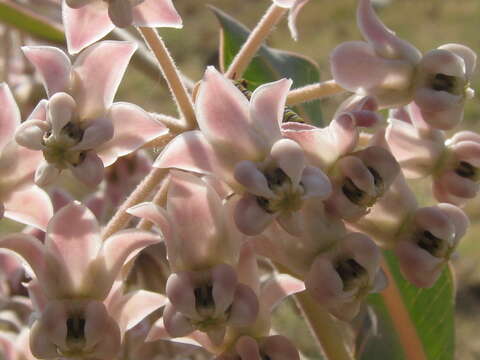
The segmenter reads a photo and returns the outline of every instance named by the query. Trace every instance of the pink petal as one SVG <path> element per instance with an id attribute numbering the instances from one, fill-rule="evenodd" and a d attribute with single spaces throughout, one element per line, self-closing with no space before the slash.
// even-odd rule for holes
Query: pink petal
<path id="1" fill-rule="evenodd" d="M 272 198 L 276 196 L 271 190 L 268 185 L 267 180 L 265 176 L 257 167 L 254 163 L 248 160 L 244 160 L 236 164 L 234 172 L 235 180 L 245 187 L 249 193 L 259 196 L 262 196 L 268 198 Z"/>
<path id="2" fill-rule="evenodd" d="M 73 92 L 77 101 L 79 113 L 81 119 L 92 119 L 98 116 L 103 116 L 109 107 L 112 105 L 113 99 L 131 58 L 137 47 L 136 43 L 124 41 L 103 41 L 93 45 L 81 53 L 75 61 L 73 66 L 75 75 L 74 90 Z"/>
<path id="3" fill-rule="evenodd" d="M 286 274 L 276 274 L 273 278 L 269 279 L 262 287 L 261 295 L 260 300 L 263 306 L 270 312 L 278 306 L 282 300 L 291 295 L 305 290 L 305 286 L 304 282 L 298 279 Z"/>
<path id="4" fill-rule="evenodd" d="M 168 302 L 164 309 L 163 318 L 163 322 L 166 330 L 168 334 L 172 337 L 181 337 L 189 334 L 194 331 L 194 329 L 190 322 L 183 314 L 179 312 Z M 153 337 L 149 335 L 150 341 Z"/>
<path id="5" fill-rule="evenodd" d="M 32 236 L 20 233 L 5 235 L 0 238 L 0 248 L 7 249 L 13 251 L 25 260 L 33 271 L 36 277 L 41 281 L 45 280 L 45 250 L 43 244 L 36 238 Z"/>
<path id="6" fill-rule="evenodd" d="M 238 339 L 235 345 L 235 349 L 241 360 L 262 360 L 259 351 L 258 345 L 256 341 L 252 338 L 244 335 Z"/>
<path id="7" fill-rule="evenodd" d="M 101 244 L 101 239 L 99 235 L 99 227 L 94 215 L 84 206 L 77 202 L 73 202 L 58 211 L 52 218 L 47 227 L 46 248 L 52 259 L 58 262 L 68 274 L 73 286 L 81 286 L 83 278 L 92 262 L 97 258 Z M 75 222 L 75 226 L 71 225 Z"/>
<path id="8" fill-rule="evenodd" d="M 190 174 L 176 171 L 172 176 L 168 192 L 167 211 L 179 232 L 179 240 L 176 245 L 178 253 L 182 260 L 183 266 L 188 269 L 204 267 L 213 263 L 225 262 L 230 263 L 237 247 L 236 238 L 227 232 L 225 208 L 222 204 L 222 201 L 214 189 L 198 178 Z M 185 211 L 185 203 L 189 204 L 188 211 Z"/>
<path id="9" fill-rule="evenodd" d="M 238 278 L 238 282 L 244 284 L 248 285 L 257 295 L 260 291 L 260 280 L 258 274 L 258 267 L 256 255 L 254 251 L 254 244 L 248 241 L 243 243 L 241 249 L 239 259 L 237 265 L 236 271 Z"/>
<path id="10" fill-rule="evenodd" d="M 85 157 L 81 163 L 77 165 L 69 167 L 75 177 L 86 185 L 90 187 L 94 187 L 98 185 L 103 179 L 104 175 L 104 167 L 102 161 L 94 151 L 89 151 L 85 153 Z"/>
<path id="11" fill-rule="evenodd" d="M 267 337 L 261 346 L 261 350 L 264 354 L 272 359 L 279 360 L 300 360 L 299 352 L 298 351 L 289 339 L 281 335 L 275 335 Z"/>
<path id="12" fill-rule="evenodd" d="M 271 156 L 290 179 L 294 187 L 298 186 L 303 171 L 305 167 L 305 160 L 304 151 L 298 143 L 289 139 L 281 139 L 274 143 L 271 149 Z"/>
<path id="13" fill-rule="evenodd" d="M 182 20 L 173 5 L 171 0 L 146 0 L 133 8 L 133 22 L 135 26 L 157 27 L 161 27 L 182 28 Z"/>
<path id="14" fill-rule="evenodd" d="M 374 48 L 376 53 L 385 58 L 403 58 L 413 63 L 417 63 L 421 57 L 421 53 L 411 44 L 399 38 L 381 22 L 375 13 L 370 0 L 359 0 L 357 15 L 357 22 L 361 32 L 364 37 L 370 44 Z"/>
<path id="15" fill-rule="evenodd" d="M 189 317 L 194 319 L 198 319 L 199 315 L 196 309 L 196 301 L 194 293 L 195 284 L 192 275 L 194 273 L 187 271 L 181 271 L 183 272 L 173 273 L 168 277 L 165 291 L 171 304 L 176 310 Z"/>
<path id="16" fill-rule="evenodd" d="M 54 93 L 61 92 L 68 92 L 70 87 L 71 62 L 68 56 L 63 51 L 58 48 L 49 46 L 23 46 L 22 50 L 29 61 L 33 64 L 35 68 L 40 74 L 44 86 L 47 92 L 48 97 L 51 97 Z"/>
<path id="17" fill-rule="evenodd" d="M 76 54 L 86 47 L 101 39 L 115 28 L 109 17 L 106 4 L 100 3 L 96 1 L 76 9 L 70 8 L 64 0 L 62 3 L 62 15 L 69 54 Z"/>
<path id="18" fill-rule="evenodd" d="M 9 218 L 22 223 L 33 226 L 45 231 L 48 223 L 53 214 L 53 208 L 49 197 L 47 193 L 34 185 L 24 190 L 14 192 L 6 199 L 4 204 L 5 208 L 5 217 Z"/>
<path id="19" fill-rule="evenodd" d="M 305 285 L 311 296 L 321 305 L 330 308 L 336 305 L 340 301 L 342 300 L 343 292 L 343 282 L 334 267 L 331 261 L 327 258 L 322 256 L 318 256 L 311 266 L 310 270 L 305 279 Z"/>
<path id="20" fill-rule="evenodd" d="M 280 126 L 282 121 L 285 108 L 286 97 L 292 84 L 292 80 L 283 79 L 278 81 L 259 86 L 253 93 L 251 97 L 249 114 L 250 116 L 250 122 L 267 143 L 271 146 L 275 142 L 281 138 Z"/>
<path id="21" fill-rule="evenodd" d="M 472 165 L 476 167 L 480 167 L 480 142 L 468 140 L 465 140 L 460 142 L 454 143 L 451 147 L 454 153 L 459 160 L 467 161 Z"/>
<path id="22" fill-rule="evenodd" d="M 71 150 L 85 150 L 94 149 L 97 153 L 105 146 L 107 141 L 111 140 L 114 135 L 114 125 L 109 118 L 98 118 L 89 123 L 88 127 L 84 131 L 81 141 L 76 145 L 71 148 Z M 106 167 L 107 165 L 103 165 Z M 103 164 L 103 158 L 102 161 Z"/>
<path id="23" fill-rule="evenodd" d="M 215 149 L 221 152 L 222 160 L 231 167 L 239 161 L 244 160 L 258 161 L 266 155 L 267 144 L 262 140 L 261 135 L 255 132 L 250 122 L 248 113 L 249 103 L 245 96 L 226 78 L 212 67 L 208 67 L 198 93 L 196 101 L 197 118 L 200 129 L 205 136 Z"/>
<path id="24" fill-rule="evenodd" d="M 25 147 L 31 150 L 43 150 L 45 147 L 43 143 L 43 139 L 45 134 L 50 128 L 49 124 L 45 121 L 33 119 L 34 120 L 28 120 L 22 123 L 17 129 L 15 136 L 15 140 L 19 146 Z"/>
<path id="25" fill-rule="evenodd" d="M 47 109 L 48 101 L 44 99 L 37 104 L 32 112 L 27 119 L 27 121 L 33 119 L 41 120 L 43 121 L 47 121 Z"/>
<path id="26" fill-rule="evenodd" d="M 147 246 L 152 245 L 159 242 L 160 240 L 159 236 L 150 232 L 132 229 L 128 229 L 117 232 L 105 240 L 102 252 L 106 262 L 107 270 L 111 276 L 112 284 L 114 279 L 115 279 L 121 268 L 126 262 Z"/>
<path id="27" fill-rule="evenodd" d="M 38 167 L 35 172 L 34 181 L 36 185 L 41 187 L 45 187 L 52 184 L 58 178 L 60 174 L 60 170 L 54 165 L 46 162 L 42 162 Z"/>
<path id="28" fill-rule="evenodd" d="M 442 111 L 434 111 L 430 112 L 426 110 L 421 109 L 422 116 L 427 124 L 432 127 L 436 129 L 445 130 L 449 130 L 455 127 L 462 121 L 464 112 L 464 105 L 463 101 L 458 102 L 459 98 L 455 99 L 451 96 L 446 96 L 451 99 L 448 100 L 452 106 L 446 110 Z"/>
<path id="29" fill-rule="evenodd" d="M 123 28 L 127 27 L 132 25 L 133 18 L 132 11 L 133 5 L 127 0 L 111 0 L 108 5 L 108 13 L 111 20 L 116 27 Z"/>
<path id="30" fill-rule="evenodd" d="M 455 230 L 455 239 L 454 241 L 456 245 L 460 239 L 464 236 L 467 230 L 470 225 L 470 221 L 467 215 L 459 207 L 449 204 L 442 203 L 437 205 L 446 215 L 454 226 Z"/>
<path id="31" fill-rule="evenodd" d="M 117 324 L 109 314 L 104 304 L 99 301 L 89 301 L 83 306 L 85 307 L 84 312 L 85 325 L 84 329 L 85 335 L 85 348 L 91 348 L 95 347 L 95 353 L 100 350 L 102 352 L 107 352 L 109 350 L 114 354 L 118 350 L 120 343 L 120 333 Z M 115 350 L 115 346 L 107 346 L 113 343 L 117 346 Z M 106 348 L 111 348 L 107 350 Z"/>
<path id="32" fill-rule="evenodd" d="M 0 83 L 0 151 L 2 150 L 5 145 L 13 139 L 15 132 L 16 128 L 20 125 L 21 118 L 19 109 L 11 92 L 7 84 L 3 83 Z"/>
<path id="33" fill-rule="evenodd" d="M 212 268 L 211 276 L 213 289 L 211 290 L 215 305 L 215 313 L 214 317 L 217 317 L 225 313 L 236 297 L 237 277 L 234 269 L 230 265 L 224 264 L 219 264 Z"/>
<path id="34" fill-rule="evenodd" d="M 118 308 L 119 316 L 115 317 L 120 326 L 122 332 L 128 331 L 135 326 L 148 315 L 159 308 L 165 305 L 167 298 L 160 294 L 144 290 L 139 290 L 130 292 L 123 296 Z"/>
<path id="35" fill-rule="evenodd" d="M 133 104 L 127 103 L 114 103 L 110 109 L 110 118 L 112 119 L 114 130 L 113 138 L 109 141 L 100 146 L 97 152 L 102 160 L 105 168 L 115 162 L 117 158 L 131 153 L 150 141 L 162 135 L 168 133 L 168 129 L 161 123 L 152 118 L 149 114 L 139 107 Z"/>
<path id="36" fill-rule="evenodd" d="M 261 233 L 272 221 L 274 217 L 259 206 L 256 197 L 246 194 L 238 202 L 235 208 L 234 219 L 239 230 L 246 235 L 256 235 Z"/>

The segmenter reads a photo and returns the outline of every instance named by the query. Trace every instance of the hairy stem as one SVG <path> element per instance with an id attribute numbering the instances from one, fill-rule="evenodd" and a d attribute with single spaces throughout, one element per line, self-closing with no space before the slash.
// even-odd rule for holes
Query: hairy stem
<path id="1" fill-rule="evenodd" d="M 320 83 L 309 85 L 290 91 L 287 98 L 287 105 L 296 105 L 301 103 L 310 101 L 330 96 L 341 93 L 347 91 L 341 87 L 333 80 L 329 80 Z"/>
<path id="2" fill-rule="evenodd" d="M 287 11 L 287 9 L 279 7 L 273 4 L 270 7 L 257 25 L 233 60 L 225 74 L 228 78 L 235 79 L 241 78 L 248 65 L 266 38 Z"/>
<path id="3" fill-rule="evenodd" d="M 383 258 L 382 263 L 382 267 L 386 274 L 388 279 L 388 287 L 380 293 L 387 308 L 400 342 L 405 353 L 405 357 L 410 360 L 428 360 L 422 344 L 415 327 L 411 320 L 410 316 L 402 300 L 402 296 L 396 284 L 395 279 L 389 269 L 388 263 Z"/>
<path id="4" fill-rule="evenodd" d="M 120 207 L 108 223 L 102 234 L 102 238 L 105 239 L 125 227 L 128 223 L 132 216 L 126 212 L 127 209 L 145 200 L 154 189 L 164 178 L 168 173 L 168 169 L 151 168 L 152 169 L 145 179 L 141 182 Z"/>
<path id="5" fill-rule="evenodd" d="M 185 127 L 191 129 L 196 127 L 196 119 L 192 100 L 186 88 L 185 87 L 180 74 L 167 48 L 162 39 L 158 34 L 156 30 L 152 28 L 139 27 L 138 29 L 150 49 L 155 56 L 160 66 L 161 71 L 167 83 L 181 115 L 186 122 Z"/>

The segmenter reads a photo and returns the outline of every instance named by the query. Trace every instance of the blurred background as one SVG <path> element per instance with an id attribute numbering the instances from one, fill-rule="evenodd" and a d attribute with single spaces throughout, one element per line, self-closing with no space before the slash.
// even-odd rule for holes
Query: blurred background
<path id="1" fill-rule="evenodd" d="M 480 49 L 479 22 L 480 0 L 376 0 L 378 15 L 389 28 L 424 52 L 446 43 L 455 42 L 467 45 L 478 53 Z M 158 29 L 182 72 L 195 83 L 200 79 L 206 65 L 218 65 L 219 28 L 217 20 L 207 5 L 211 5 L 223 10 L 250 28 L 254 26 L 270 4 L 270 0 L 173 0 L 184 21 L 184 30 Z M 330 79 L 328 57 L 331 50 L 342 41 L 361 39 L 355 20 L 355 0 L 310 0 L 298 18 L 299 42 L 291 40 L 285 20 L 267 41 L 270 46 L 303 54 L 314 60 L 319 66 L 323 80 Z M 474 199 L 465 207 L 472 221 L 472 227 L 460 246 L 460 255 L 454 264 L 457 276 L 456 324 L 457 328 L 457 359 L 466 360 L 480 359 L 480 340 L 478 335 L 480 320 L 480 242 L 477 238 L 480 230 L 480 208 L 478 199 Z M 36 38 L 11 26 L 0 24 L 0 81 L 6 81 L 12 87 L 21 106 L 23 115 L 27 115 L 32 108 L 44 95 L 43 90 L 31 67 L 26 63 L 20 51 L 20 44 L 46 44 L 45 40 Z M 139 63 L 134 63 L 129 69 L 117 95 L 116 101 L 127 101 L 136 103 L 147 110 L 176 115 L 175 109 L 161 76 Z M 293 305 L 287 302 L 279 308 L 275 324 L 282 333 L 293 338 L 306 354 L 318 359 L 305 326 L 299 319 Z M 59 0 L 18 0 L 18 4 L 49 19 L 52 24 L 61 29 Z M 479 131 L 480 107 L 479 94 L 467 103 L 465 117 L 462 128 Z M 323 101 L 324 120 L 328 121 L 344 97 L 340 95 Z M 428 182 L 415 182 L 415 189 L 423 205 L 432 204 Z M 480 94 L 478 70 L 473 79 L 472 87 Z M 3 220 L 0 224 L 0 231 L 6 228 Z M 0 4 L 10 0 L 0 0 Z"/>

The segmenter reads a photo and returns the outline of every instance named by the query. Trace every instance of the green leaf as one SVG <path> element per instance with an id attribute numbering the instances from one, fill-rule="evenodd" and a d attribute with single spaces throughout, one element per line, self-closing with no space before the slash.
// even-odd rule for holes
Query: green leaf
<path id="1" fill-rule="evenodd" d="M 14 27 L 26 32 L 35 37 L 55 43 L 65 43 L 64 34 L 62 30 L 59 26 L 54 24 L 49 20 L 17 4 L 0 0 L 0 21 Z"/>
<path id="2" fill-rule="evenodd" d="M 284 78 L 291 78 L 293 81 L 293 88 L 296 88 L 318 82 L 320 81 L 320 74 L 317 64 L 310 59 L 304 56 L 290 52 L 279 50 L 263 45 L 245 72 L 243 78 L 247 81 L 249 89 L 253 89 L 262 84 Z M 220 47 L 220 55 L 221 66 L 226 69 L 250 34 L 248 28 L 230 16 L 218 9 L 211 7 L 222 27 L 222 35 Z M 316 100 L 302 105 L 295 108 L 296 111 L 310 123 L 317 125 L 322 125 L 322 117 L 320 101 Z"/>
<path id="3" fill-rule="evenodd" d="M 454 355 L 454 282 L 451 270 L 447 267 L 433 287 L 429 289 L 420 289 L 412 285 L 402 277 L 396 257 L 389 251 L 385 251 L 384 256 L 390 272 L 395 280 L 396 284 L 401 295 L 401 301 L 407 310 L 408 320 L 412 323 L 428 360 L 454 360 Z M 360 358 L 362 360 L 390 359 L 395 360 L 411 360 L 406 356 L 401 344 L 400 338 L 393 318 L 399 314 L 398 308 L 390 308 L 382 295 L 378 294 L 372 294 L 368 301 L 375 311 L 377 316 L 379 330 L 377 335 L 369 340 Z"/>

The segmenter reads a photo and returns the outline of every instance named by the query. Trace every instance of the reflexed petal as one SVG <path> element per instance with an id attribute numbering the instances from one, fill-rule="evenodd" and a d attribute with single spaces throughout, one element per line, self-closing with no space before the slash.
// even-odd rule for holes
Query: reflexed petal
<path id="1" fill-rule="evenodd" d="M 0 248 L 7 249 L 13 251 L 23 258 L 28 264 L 35 274 L 36 277 L 41 279 L 41 281 L 45 280 L 44 272 L 45 270 L 45 250 L 43 244 L 36 238 L 32 236 L 20 233 L 11 234 L 0 237 Z"/>
<path id="2" fill-rule="evenodd" d="M 254 323 L 257 317 L 259 310 L 259 302 L 256 295 L 251 288 L 243 284 L 238 284 L 236 288 L 232 303 L 231 304 L 230 316 L 228 321 L 231 326 L 238 327 L 242 327 L 247 326 Z"/>
<path id="3" fill-rule="evenodd" d="M 91 348 L 95 347 L 95 353 L 96 357 L 101 358 L 98 352 L 103 353 L 107 353 L 111 352 L 110 356 L 107 355 L 108 358 L 116 354 L 120 346 L 120 332 L 117 324 L 113 318 L 109 315 L 105 306 L 102 302 L 96 301 L 87 301 L 84 312 L 85 320 L 85 325 L 84 329 L 85 335 L 85 348 Z"/>
<path id="4" fill-rule="evenodd" d="M 289 139 L 281 139 L 274 143 L 271 149 L 271 156 L 290 179 L 294 187 L 298 186 L 303 171 L 305 167 L 305 160 L 304 151 L 298 143 Z"/>
<path id="5" fill-rule="evenodd" d="M 96 1 L 80 8 L 74 9 L 68 6 L 66 2 L 62 2 L 62 15 L 69 54 L 76 54 L 86 47 L 101 39 L 115 28 L 109 17 L 106 5 Z"/>
<path id="6" fill-rule="evenodd" d="M 168 129 L 161 123 L 152 118 L 149 114 L 139 107 L 133 104 L 127 103 L 114 103 L 110 109 L 110 117 L 113 124 L 114 131 L 113 138 L 109 141 L 100 146 L 97 152 L 101 158 L 105 167 L 114 163 L 117 158 L 128 154 L 136 150 L 148 142 L 162 135 L 168 133 Z"/>
<path id="7" fill-rule="evenodd" d="M 85 157 L 81 163 L 75 166 L 71 166 L 70 168 L 72 172 L 75 177 L 86 185 L 92 187 L 96 186 L 103 180 L 104 174 L 104 167 L 102 161 L 94 151 L 87 151 Z"/>
<path id="8" fill-rule="evenodd" d="M 242 160 L 249 160 L 256 161 L 261 159 L 265 156 L 268 145 L 252 127 L 248 115 L 249 104 L 244 95 L 228 80 L 212 67 L 208 67 L 197 95 L 196 106 L 199 128 L 215 149 L 221 153 L 223 162 L 232 165 Z"/>
<path id="9" fill-rule="evenodd" d="M 74 286 L 80 286 L 86 273 L 92 262 L 97 258 L 101 245 L 101 239 L 99 233 L 99 227 L 94 215 L 89 209 L 77 202 L 73 202 L 58 211 L 48 224 L 47 231 L 47 235 L 45 245 L 48 252 L 64 269 L 67 273 Z M 71 226 L 73 222 L 76 226 Z"/>
<path id="10" fill-rule="evenodd" d="M 298 39 L 298 33 L 296 23 L 296 19 L 300 11 L 303 7 L 310 0 L 296 0 L 294 5 L 290 10 L 288 18 L 288 26 L 292 37 L 296 42 Z"/>
<path id="11" fill-rule="evenodd" d="M 11 92 L 7 84 L 3 83 L 0 83 L 0 151 L 1 151 L 6 144 L 12 140 L 15 133 L 16 128 L 20 125 L 21 118 L 19 109 Z"/>
<path id="12" fill-rule="evenodd" d="M 104 243 L 102 251 L 104 257 L 106 261 L 107 269 L 110 274 L 112 282 L 115 278 L 124 264 L 144 248 L 160 241 L 159 236 L 153 233 L 145 231 L 131 229 L 127 229 L 118 232 L 109 237 Z"/>
<path id="13" fill-rule="evenodd" d="M 23 46 L 22 50 L 29 61 L 33 64 L 35 68 L 40 74 L 44 86 L 49 97 L 58 92 L 68 92 L 70 88 L 71 63 L 69 58 L 63 51 L 58 48 L 50 46 Z"/>
<path id="14" fill-rule="evenodd" d="M 259 133 L 267 144 L 271 145 L 281 138 L 280 125 L 281 125 L 285 108 L 286 97 L 292 84 L 292 80 L 283 79 L 275 82 L 262 85 L 255 89 L 251 97 L 249 113 L 250 117 L 249 119 L 250 123 Z"/>
<path id="15" fill-rule="evenodd" d="M 258 205 L 257 198 L 254 196 L 248 195 L 244 195 L 238 202 L 235 207 L 234 218 L 236 225 L 241 232 L 247 235 L 255 235 L 259 234 L 271 223 L 274 218 L 274 216 L 268 213 Z"/>
<path id="16" fill-rule="evenodd" d="M 48 223 L 53 214 L 53 208 L 49 197 L 47 193 L 41 189 L 35 186 L 19 191 L 14 191 L 4 203 L 5 209 L 5 217 L 9 218 L 22 223 L 33 226 L 45 231 Z"/>
<path id="17" fill-rule="evenodd" d="M 190 318 L 197 319 L 199 316 L 196 309 L 196 301 L 194 293 L 194 289 L 195 285 L 192 278 L 192 273 L 186 271 L 184 272 L 174 273 L 169 276 L 166 286 L 166 294 L 172 306 L 177 310 Z"/>
<path id="18" fill-rule="evenodd" d="M 163 27 L 182 28 L 182 20 L 173 5 L 171 0 L 146 0 L 135 6 L 132 11 L 133 13 L 133 22 L 135 26 L 158 27 Z"/>
<path id="19" fill-rule="evenodd" d="M 234 172 L 235 180 L 245 187 L 249 193 L 259 196 L 262 196 L 268 198 L 272 198 L 276 196 L 271 190 L 268 185 L 267 180 L 264 174 L 256 167 L 255 163 L 248 160 L 244 160 L 236 164 Z"/>
<path id="20" fill-rule="evenodd" d="M 124 41 L 102 41 L 91 46 L 80 54 L 74 63 L 74 93 L 77 101 L 79 114 L 81 119 L 90 119 L 104 115 L 108 108 L 112 105 L 113 99 L 131 58 L 137 47 L 136 43 Z"/>
<path id="21" fill-rule="evenodd" d="M 374 11 L 370 0 L 359 0 L 357 15 L 357 22 L 363 36 L 375 50 L 376 53 L 385 58 L 402 58 L 412 63 L 417 63 L 421 57 L 421 53 L 409 43 L 399 38 L 380 21 Z"/>
<path id="22" fill-rule="evenodd" d="M 115 26 L 122 28 L 132 25 L 133 18 L 132 11 L 132 5 L 129 0 L 110 0 L 108 7 L 108 13 L 111 20 Z"/>
<path id="23" fill-rule="evenodd" d="M 279 305 L 282 300 L 291 295 L 305 290 L 305 286 L 304 282 L 298 279 L 286 274 L 275 274 L 273 278 L 268 280 L 262 287 L 260 301 L 267 311 L 272 311 Z"/>
<path id="24" fill-rule="evenodd" d="M 190 322 L 183 314 L 179 312 L 168 302 L 164 309 L 163 318 L 163 322 L 166 330 L 171 337 L 179 337 L 184 336 L 194 331 L 194 329 Z"/>

